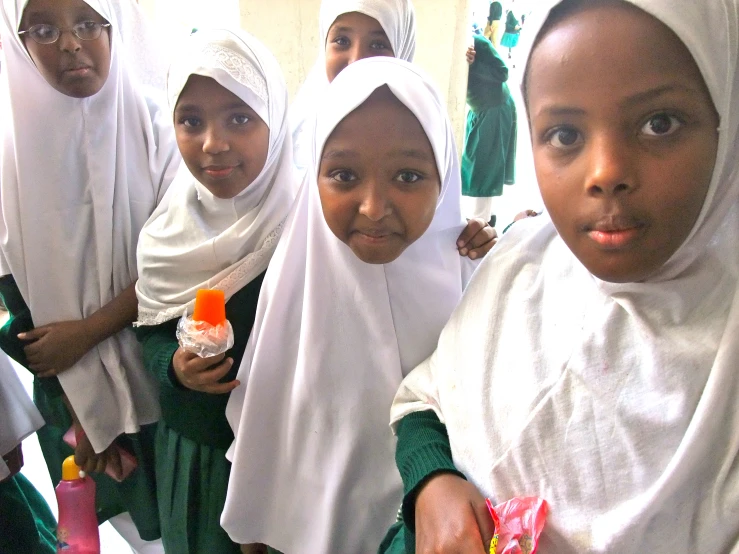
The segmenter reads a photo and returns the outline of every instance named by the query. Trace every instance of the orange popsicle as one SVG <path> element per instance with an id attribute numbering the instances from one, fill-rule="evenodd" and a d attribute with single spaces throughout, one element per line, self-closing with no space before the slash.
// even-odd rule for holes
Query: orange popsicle
<path id="1" fill-rule="evenodd" d="M 204 321 L 214 326 L 221 324 L 226 320 L 225 301 L 224 291 L 211 289 L 199 289 L 196 294 L 195 304 L 192 319 L 195 321 Z"/>

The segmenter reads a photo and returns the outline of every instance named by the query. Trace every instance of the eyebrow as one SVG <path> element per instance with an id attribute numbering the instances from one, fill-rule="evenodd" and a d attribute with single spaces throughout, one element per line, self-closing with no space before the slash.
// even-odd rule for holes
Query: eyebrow
<path id="1" fill-rule="evenodd" d="M 666 94 L 674 92 L 684 92 L 692 94 L 696 94 L 698 91 L 691 87 L 679 83 L 675 83 L 657 87 L 649 90 L 637 93 L 625 99 L 621 104 L 625 107 L 629 107 L 648 102 Z"/>
<path id="2" fill-rule="evenodd" d="M 322 160 L 343 159 L 354 159 L 359 157 L 359 153 L 357 151 L 345 149 L 331 149 L 326 151 L 322 155 Z"/>
<path id="3" fill-rule="evenodd" d="M 699 92 L 693 88 L 677 83 L 658 87 L 632 95 L 621 101 L 619 105 L 624 108 L 630 108 L 651 101 L 669 93 L 676 92 L 684 92 L 692 94 Z M 537 115 L 545 114 L 551 116 L 569 116 L 586 115 L 586 110 L 575 107 L 552 105 L 554 106 L 546 106 L 540 110 Z"/>
<path id="4" fill-rule="evenodd" d="M 350 33 L 355 32 L 355 28 L 343 26 L 341 27 L 336 27 L 331 29 L 330 33 Z M 368 33 L 372 36 L 376 36 L 387 37 L 385 31 L 380 29 L 381 30 L 375 30 Z"/>
<path id="5" fill-rule="evenodd" d="M 242 102 L 234 102 L 222 107 L 221 111 L 243 110 L 253 114 L 255 111 L 246 104 Z M 176 111 L 186 111 L 193 112 L 202 111 L 203 109 L 201 105 L 193 104 L 186 104 L 182 105 L 176 105 Z"/>
<path id="6" fill-rule="evenodd" d="M 389 153 L 388 157 L 399 158 L 411 158 L 423 161 L 430 162 L 434 161 L 423 151 L 415 149 L 398 149 Z M 359 152 L 347 149 L 331 149 L 324 152 L 322 156 L 322 160 L 341 159 L 355 159 L 359 157 Z"/>

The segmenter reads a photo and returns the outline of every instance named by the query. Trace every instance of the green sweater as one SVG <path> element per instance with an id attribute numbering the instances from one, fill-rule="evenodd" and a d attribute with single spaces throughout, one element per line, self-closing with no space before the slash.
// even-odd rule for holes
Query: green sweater
<path id="1" fill-rule="evenodd" d="M 400 472 L 404 487 L 404 497 L 402 505 L 406 551 L 410 554 L 415 553 L 415 501 L 418 493 L 429 478 L 440 473 L 452 473 L 464 478 L 466 477 L 454 467 L 447 430 L 433 411 L 423 411 L 409 414 L 398 423 L 397 434 L 396 463 Z"/>
<path id="2" fill-rule="evenodd" d="M 225 410 L 229 394 L 215 395 L 187 389 L 178 382 L 172 366 L 173 356 L 179 346 L 176 336 L 177 318 L 156 326 L 144 326 L 136 328 L 136 335 L 142 344 L 145 367 L 156 377 L 160 384 L 160 401 L 163 421 L 169 428 L 198 443 L 226 450 L 233 440 L 234 436 L 225 416 Z M 234 359 L 231 369 L 222 382 L 232 381 L 236 377 L 255 318 L 258 299 L 264 275 L 262 274 L 232 296 L 226 305 L 226 315 L 234 330 L 234 345 L 225 355 Z"/>
<path id="3" fill-rule="evenodd" d="M 9 318 L 0 330 L 0 348 L 10 357 L 24 367 L 28 368 L 28 363 L 24 350 L 25 343 L 16 337 L 18 333 L 30 331 L 35 328 L 30 311 L 12 275 L 8 274 L 0 277 L 0 296 L 9 314 Z M 63 390 L 56 376 L 51 378 L 37 379 L 38 385 L 49 398 L 57 398 L 62 396 Z"/>

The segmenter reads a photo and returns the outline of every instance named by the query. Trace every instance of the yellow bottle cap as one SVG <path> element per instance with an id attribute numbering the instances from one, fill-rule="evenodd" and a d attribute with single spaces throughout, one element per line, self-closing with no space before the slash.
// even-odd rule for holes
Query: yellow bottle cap
<path id="1" fill-rule="evenodd" d="M 77 480 L 80 479 L 80 467 L 75 463 L 73 455 L 69 455 L 63 462 L 62 467 L 62 480 L 67 481 Z"/>

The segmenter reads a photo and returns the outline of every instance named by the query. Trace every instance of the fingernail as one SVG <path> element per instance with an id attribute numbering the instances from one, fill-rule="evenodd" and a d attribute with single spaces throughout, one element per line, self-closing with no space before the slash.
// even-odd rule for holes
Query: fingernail
<path id="1" fill-rule="evenodd" d="M 467 248 L 463 248 L 460 250 L 460 254 L 463 256 L 466 256 L 468 252 L 468 250 Z"/>
<path id="2" fill-rule="evenodd" d="M 460 240 L 457 242 L 457 246 L 460 248 L 463 247 L 465 243 L 463 242 L 465 241 Z"/>
<path id="3" fill-rule="evenodd" d="M 477 253 L 476 252 L 472 252 L 469 257 L 472 259 L 475 259 L 477 257 Z"/>

